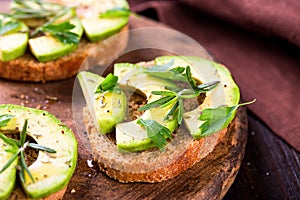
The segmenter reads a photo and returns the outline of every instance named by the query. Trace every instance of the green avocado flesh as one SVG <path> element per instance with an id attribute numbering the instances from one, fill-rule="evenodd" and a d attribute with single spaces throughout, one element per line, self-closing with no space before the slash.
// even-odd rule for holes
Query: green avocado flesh
<path id="1" fill-rule="evenodd" d="M 117 123 L 122 122 L 125 118 L 127 103 L 126 97 L 123 91 L 108 91 L 103 93 L 99 93 L 95 94 L 96 89 L 98 86 L 104 79 L 104 78 L 95 74 L 88 72 L 80 72 L 78 76 L 79 81 L 85 97 L 87 103 L 91 114 L 92 114 L 93 118 L 98 129 L 101 134 L 105 134 L 113 131 L 113 129 Z"/>
<path id="2" fill-rule="evenodd" d="M 37 59 L 41 62 L 45 62 L 57 59 L 70 53 L 76 50 L 78 46 L 78 44 L 66 44 L 60 41 L 54 37 L 52 36 L 42 36 L 35 38 L 29 39 L 29 46 L 31 50 L 31 51 Z M 80 39 L 83 33 L 83 30 L 80 23 L 79 19 L 75 18 L 74 18 L 70 20 L 71 25 L 72 24 L 76 26 L 70 31 L 77 34 L 78 34 L 78 38 Z"/>
<path id="3" fill-rule="evenodd" d="M 46 111 L 13 105 L 5 104 L 0 106 L 0 115 L 7 114 L 14 116 L 13 120 L 5 127 L 0 127 L 0 132 L 5 132 L 8 137 L 9 133 L 17 130 L 21 130 L 26 119 L 28 119 L 28 125 L 27 134 L 31 136 L 38 144 L 56 150 L 56 153 L 51 154 L 46 152 L 40 151 L 37 160 L 29 166 L 29 169 L 34 178 L 35 182 L 32 182 L 27 173 L 25 176 L 25 181 L 22 185 L 24 191 L 29 198 L 37 199 L 45 197 L 62 189 L 66 186 L 71 178 L 76 166 L 77 158 L 77 142 L 71 130 L 61 123 L 62 122 Z M 16 177 L 15 165 L 6 170 L 4 174 L 0 174 L 0 199 L 3 194 L 7 197 L 12 190 Z M 2 148 L 3 142 L 0 138 L 0 144 L 1 148 L 0 153 L 1 166 L 3 162 L 7 161 L 11 155 Z"/>
<path id="4" fill-rule="evenodd" d="M 0 35 L 0 61 L 4 61 L 3 62 L 12 60 L 17 58 L 23 55 L 25 52 L 27 48 L 28 38 L 28 28 L 24 23 L 20 22 L 19 21 L 19 26 L 2 35 Z M 7 17 L 4 19 L 6 19 L 11 22 L 16 21 L 16 20 Z M 0 14 L 0 20 L 3 19 L 3 15 Z"/>
<path id="5" fill-rule="evenodd" d="M 185 66 L 189 65 L 191 67 L 192 75 L 199 80 L 204 83 L 215 81 L 220 81 L 217 87 L 211 91 L 207 92 L 207 96 L 202 104 L 198 108 L 188 112 L 184 113 L 184 121 L 187 128 L 194 138 L 199 139 L 201 133 L 199 127 L 203 122 L 198 119 L 201 114 L 201 110 L 208 108 L 214 108 L 223 105 L 232 106 L 238 104 L 240 99 L 240 92 L 238 87 L 234 81 L 228 69 L 224 66 L 215 62 L 204 59 L 197 57 L 162 56 L 155 59 L 156 64 L 164 64 L 169 62 L 170 60 L 175 59 L 173 66 Z"/>
<path id="6" fill-rule="evenodd" d="M 21 56 L 25 53 L 27 46 L 28 38 L 28 34 L 26 33 L 16 33 L 12 34 L 0 36 L 0 60 L 3 61 L 3 62 L 12 60 L 17 58 Z"/>
<path id="7" fill-rule="evenodd" d="M 90 18 L 84 19 L 82 19 L 82 24 L 84 28 L 86 36 L 87 36 L 90 41 L 94 42 L 105 39 L 114 34 L 120 31 L 128 22 L 128 17 L 121 17 L 117 18 L 107 19 L 96 18 L 88 19 Z"/>
<path id="8" fill-rule="evenodd" d="M 13 191 L 16 179 L 16 167 L 18 163 L 16 159 L 12 164 L 10 167 L 0 174 L 0 199 L 7 199 L 12 191 Z M 8 145 L 4 141 L 0 139 L 0 169 L 2 169 L 7 162 L 8 162 L 15 152 L 17 152 L 18 149 L 16 147 Z"/>

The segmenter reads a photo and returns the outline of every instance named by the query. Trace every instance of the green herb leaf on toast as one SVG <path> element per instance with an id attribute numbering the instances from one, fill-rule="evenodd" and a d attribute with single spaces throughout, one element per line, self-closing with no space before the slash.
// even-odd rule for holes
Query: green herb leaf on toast
<path id="1" fill-rule="evenodd" d="M 108 91 L 112 91 L 119 88 L 115 87 L 117 86 L 118 78 L 118 76 L 116 76 L 111 73 L 106 76 L 106 77 L 100 84 L 97 88 L 95 92 L 96 93 L 102 93 Z"/>
<path id="2" fill-rule="evenodd" d="M 40 31 L 48 32 L 51 35 L 55 37 L 62 42 L 66 44 L 77 44 L 80 42 L 79 37 L 76 33 L 71 32 L 72 29 L 75 28 L 75 25 L 74 25 L 69 22 L 63 22 L 59 24 L 50 24 L 40 27 Z"/>
<path id="3" fill-rule="evenodd" d="M 5 115 L 0 115 L 0 128 L 3 127 L 5 127 L 10 121 L 14 116 L 13 115 L 3 114 Z"/>
<path id="4" fill-rule="evenodd" d="M 140 118 L 139 118 L 137 122 L 137 124 L 139 124 L 145 127 L 147 131 L 148 138 L 150 138 L 153 142 L 160 150 L 164 150 L 164 148 L 167 144 L 167 140 L 168 138 L 171 139 L 171 131 L 167 128 L 162 125 L 156 121 L 147 119 L 148 120 L 144 120 Z"/>
<path id="5" fill-rule="evenodd" d="M 216 108 L 208 108 L 203 110 L 199 118 L 199 120 L 204 121 L 204 122 L 199 128 L 201 132 L 200 137 L 205 137 L 217 132 L 223 129 L 229 125 L 229 124 L 233 119 L 235 115 L 236 110 L 241 106 L 248 105 L 253 103 L 257 100 L 253 100 L 253 101 L 240 104 L 233 106 L 227 106 L 223 105 Z"/>
<path id="6" fill-rule="evenodd" d="M 174 68 L 170 68 L 172 67 L 174 63 L 174 58 L 167 63 L 162 65 L 156 65 L 146 69 L 145 72 L 146 73 L 152 76 L 153 76 L 165 79 L 172 80 L 181 81 L 186 82 L 187 81 L 185 76 L 186 75 L 182 73 L 185 71 L 185 67 L 181 67 L 179 66 Z"/>

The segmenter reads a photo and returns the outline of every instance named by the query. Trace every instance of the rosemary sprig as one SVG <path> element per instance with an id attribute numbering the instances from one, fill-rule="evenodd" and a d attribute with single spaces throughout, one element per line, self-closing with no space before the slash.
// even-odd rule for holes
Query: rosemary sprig
<path id="1" fill-rule="evenodd" d="M 168 120 L 171 116 L 173 119 L 177 117 L 178 123 L 179 124 L 182 122 L 184 109 L 183 108 L 183 99 L 189 98 L 193 98 L 198 96 L 202 93 L 208 92 L 214 88 L 218 85 L 219 81 L 215 81 L 208 83 L 197 85 L 195 80 L 192 77 L 192 76 L 189 65 L 185 69 L 185 74 L 180 73 L 178 76 L 182 77 L 189 83 L 192 88 L 190 89 L 181 88 L 177 87 L 165 87 L 166 91 L 152 91 L 152 94 L 157 95 L 161 95 L 161 98 L 157 100 L 143 106 L 138 109 L 140 111 L 148 110 L 157 107 L 164 107 L 168 105 L 170 105 L 171 101 L 173 105 L 172 107 L 165 117 L 164 120 Z"/>
<path id="2" fill-rule="evenodd" d="M 39 0 L 13 0 L 13 7 L 11 8 L 11 12 L 10 16 L 11 16 L 16 19 L 20 19 L 39 18 L 47 18 L 52 17 L 56 15 L 63 9 L 65 8 L 65 6 L 54 3 L 47 2 L 43 2 Z"/>
<path id="3" fill-rule="evenodd" d="M 32 181 L 33 182 L 35 182 L 33 177 L 25 161 L 25 155 L 24 153 L 27 147 L 30 147 L 38 150 L 45 151 L 49 153 L 56 153 L 56 151 L 50 148 L 40 145 L 33 143 L 26 142 L 27 130 L 28 124 L 28 120 L 26 119 L 21 132 L 20 135 L 20 139 L 19 141 L 11 138 L 6 137 L 3 133 L 0 132 L 0 139 L 1 139 L 6 143 L 18 149 L 9 160 L 2 168 L 0 171 L 0 174 L 10 167 L 9 166 L 19 157 L 19 161 L 18 164 L 20 167 L 19 175 L 22 182 L 25 182 L 25 172 L 27 173 Z M 8 120 L 4 119 L 2 118 L 9 117 L 9 116 L 2 117 L 5 115 L 1 115 L 0 118 L 0 123 L 6 120 L 6 124 L 10 121 Z"/>
<path id="4" fill-rule="evenodd" d="M 165 107 L 171 105 L 173 106 L 171 108 L 164 118 L 164 122 L 170 119 L 177 119 L 177 123 L 180 124 L 182 123 L 184 110 L 183 99 L 196 97 L 203 93 L 211 90 L 218 85 L 219 81 L 197 85 L 195 80 L 192 77 L 189 65 L 185 68 L 179 67 L 171 69 L 170 68 L 173 64 L 174 60 L 164 65 L 157 66 L 153 69 L 149 68 L 147 71 L 147 74 L 166 79 L 171 79 L 179 81 L 183 81 L 189 83 L 192 89 L 188 89 L 176 87 L 165 87 L 166 90 L 162 91 L 152 91 L 151 93 L 154 95 L 161 95 L 161 98 L 155 101 L 149 103 L 138 109 L 140 111 L 149 110 L 158 107 Z M 140 118 L 137 123 L 145 127 L 147 132 L 148 138 L 150 138 L 157 147 L 162 150 L 167 143 L 167 138 L 171 139 L 171 134 L 169 129 L 165 127 L 161 124 L 154 120 L 144 120 Z M 173 78 L 169 78 L 170 75 Z"/>
<path id="5" fill-rule="evenodd" d="M 9 16 L 10 16 L 16 19 L 42 18 L 47 19 L 47 22 L 42 25 L 34 30 L 30 35 L 30 37 L 34 37 L 36 35 L 41 32 L 46 32 L 56 38 L 60 41 L 66 44 L 78 44 L 80 40 L 79 35 L 71 31 L 75 26 L 69 22 L 65 21 L 57 24 L 57 20 L 61 18 L 69 12 L 71 12 L 72 8 L 68 7 L 58 4 L 47 2 L 43 2 L 39 0 L 13 0 L 13 7 Z"/>

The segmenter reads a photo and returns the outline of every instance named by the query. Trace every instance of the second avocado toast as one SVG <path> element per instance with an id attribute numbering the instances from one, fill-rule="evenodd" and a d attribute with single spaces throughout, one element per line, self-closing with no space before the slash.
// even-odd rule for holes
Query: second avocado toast
<path id="1" fill-rule="evenodd" d="M 11 4 L 11 8 L 9 13 L 0 13 L 0 77 L 12 80 L 42 82 L 65 79 L 74 76 L 77 72 L 85 58 L 105 39 L 117 33 L 124 31 L 128 29 L 128 20 L 130 13 L 128 4 L 126 0 L 110 1 L 99 0 L 87 1 L 78 0 L 74 1 L 62 0 L 57 1 L 53 0 L 44 1 L 36 0 L 13 0 Z M 109 40 L 107 48 L 104 53 L 95 55 L 99 63 L 103 64 L 109 54 L 115 57 L 125 48 L 128 38 L 127 34 L 124 34 L 118 38 Z"/>

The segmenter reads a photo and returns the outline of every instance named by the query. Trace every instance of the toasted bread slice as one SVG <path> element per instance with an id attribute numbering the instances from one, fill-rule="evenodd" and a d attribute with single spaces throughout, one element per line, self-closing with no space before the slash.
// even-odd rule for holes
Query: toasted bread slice
<path id="1" fill-rule="evenodd" d="M 87 127 L 88 136 L 92 150 L 92 152 L 94 159 L 98 164 L 101 170 L 108 175 L 108 176 L 121 182 L 149 182 L 151 183 L 164 181 L 174 177 L 191 167 L 213 151 L 214 147 L 219 143 L 227 132 L 227 128 L 223 129 L 223 130 L 208 137 L 198 140 L 193 139 L 191 135 L 183 128 L 178 129 L 176 135 L 170 143 L 166 147 L 164 151 L 161 151 L 157 149 L 134 153 L 122 153 L 118 151 L 115 143 L 108 137 L 99 133 L 95 127 L 87 108 L 83 111 L 84 121 Z"/>
<path id="2" fill-rule="evenodd" d="M 87 131 L 91 149 L 94 159 L 98 164 L 101 170 L 110 177 L 124 183 L 129 182 L 147 182 L 152 183 L 164 181 L 172 178 L 192 167 L 198 162 L 212 152 L 217 144 L 223 139 L 227 132 L 233 130 L 237 120 L 232 121 L 230 125 L 220 131 L 202 139 L 195 139 L 183 124 L 174 132 L 175 136 L 168 144 L 163 151 L 156 148 L 140 152 L 125 153 L 118 150 L 116 142 L 106 135 L 100 134 L 95 125 L 89 112 L 88 108 L 83 108 L 83 118 Z M 139 62 L 138 65 L 143 66 L 153 66 L 154 61 L 149 61 L 145 62 Z M 185 110 L 191 110 L 194 106 L 191 100 L 189 103 L 185 104 Z M 234 127 L 230 130 L 229 130 L 229 126 Z"/>
<path id="3" fill-rule="evenodd" d="M 0 77 L 7 79 L 21 81 L 44 82 L 64 79 L 72 77 L 76 75 L 84 59 L 92 53 L 92 50 L 99 46 L 102 41 L 96 42 L 89 42 L 84 39 L 82 39 L 77 50 L 68 55 L 55 60 L 43 63 L 39 62 L 31 53 L 27 53 L 19 58 L 9 61 L 5 62 L 0 62 Z M 125 49 L 128 39 L 127 34 L 122 34 L 122 36 L 117 38 L 112 38 L 107 41 L 110 43 L 105 45 L 105 50 L 97 53 L 97 63 L 104 65 L 109 63 L 108 62 L 111 58 L 115 58 Z M 121 30 L 122 31 L 128 31 L 128 25 Z M 91 54 L 91 58 L 93 57 Z"/>

